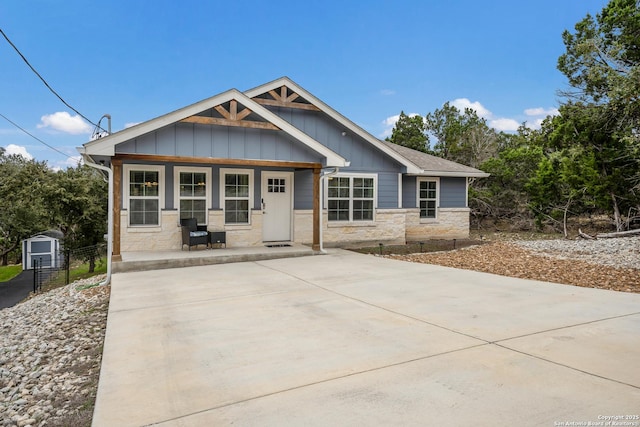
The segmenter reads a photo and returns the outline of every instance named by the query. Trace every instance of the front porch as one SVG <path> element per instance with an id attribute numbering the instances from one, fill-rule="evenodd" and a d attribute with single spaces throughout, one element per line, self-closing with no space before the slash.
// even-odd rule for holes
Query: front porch
<path id="1" fill-rule="evenodd" d="M 145 252 L 121 252 L 121 260 L 113 262 L 112 269 L 113 273 L 153 270 L 217 264 L 238 262 L 255 261 L 284 258 L 307 256 L 321 254 L 319 251 L 314 251 L 311 247 L 300 244 L 291 243 L 290 246 L 262 246 L 226 248 L 182 250 Z"/>

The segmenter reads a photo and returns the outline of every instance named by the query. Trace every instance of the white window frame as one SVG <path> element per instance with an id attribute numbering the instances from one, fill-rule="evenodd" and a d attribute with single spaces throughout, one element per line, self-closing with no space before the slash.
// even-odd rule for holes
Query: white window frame
<path id="1" fill-rule="evenodd" d="M 220 206 L 223 212 L 223 217 L 225 225 L 236 226 L 242 226 L 251 225 L 251 218 L 253 209 L 254 191 L 254 169 L 221 168 L 219 177 L 220 195 Z M 248 223 L 227 223 L 226 221 L 225 208 L 227 199 L 225 195 L 225 174 L 242 174 L 249 175 L 249 185 L 248 208 Z M 233 200 L 240 200 L 242 199 L 233 198 Z"/>
<path id="2" fill-rule="evenodd" d="M 376 219 L 376 212 L 378 205 L 378 174 L 356 173 L 338 173 L 330 178 L 349 178 L 349 220 L 331 220 L 327 219 L 329 223 L 334 224 L 346 223 L 354 225 L 362 224 L 366 225 L 374 223 Z M 372 220 L 354 220 L 353 217 L 354 200 L 369 200 L 369 198 L 354 198 L 353 191 L 353 184 L 354 178 L 366 178 L 373 179 L 373 205 Z M 329 185 L 330 179 L 327 179 L 324 186 L 324 209 L 327 210 L 327 216 L 329 209 Z"/>
<path id="3" fill-rule="evenodd" d="M 126 207 L 128 214 L 128 227 L 137 228 L 156 228 L 162 226 L 162 217 L 161 213 L 164 208 L 164 202 L 165 182 L 164 178 L 165 174 L 165 167 L 161 165 L 133 164 L 123 164 L 124 200 L 124 204 Z M 131 225 L 131 217 L 130 204 L 131 200 L 137 198 L 130 195 L 130 173 L 133 171 L 158 172 L 158 196 L 156 197 L 158 201 L 158 224 L 147 224 L 143 225 L 135 224 Z"/>
<path id="4" fill-rule="evenodd" d="M 180 173 L 205 173 L 205 179 L 206 193 L 204 198 L 205 202 L 205 221 L 203 224 L 199 223 L 198 225 L 208 225 L 208 212 L 211 206 L 212 182 L 212 172 L 211 168 L 201 167 L 174 167 L 174 202 L 176 206 L 174 206 L 178 211 L 178 218 L 181 218 L 180 203 L 182 199 L 189 200 L 202 200 L 202 197 L 182 197 L 180 194 Z"/>
<path id="5" fill-rule="evenodd" d="M 420 193 L 420 182 L 435 182 L 436 184 L 435 212 L 435 217 L 420 217 L 420 221 L 423 222 L 435 221 L 438 217 L 438 213 L 440 206 L 440 177 L 418 177 L 416 183 L 416 206 L 419 211 L 420 216 L 420 200 L 421 202 Z M 431 199 L 423 199 L 426 200 L 433 200 Z"/>

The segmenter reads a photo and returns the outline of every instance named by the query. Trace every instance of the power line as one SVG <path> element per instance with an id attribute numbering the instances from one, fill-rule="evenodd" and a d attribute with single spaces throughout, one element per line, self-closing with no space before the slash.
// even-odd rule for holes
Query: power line
<path id="1" fill-rule="evenodd" d="M 48 144 L 32 134 L 5 116 L 1 113 L 0 112 L 0 117 L 4 118 L 7 121 L 20 130 L 34 139 L 51 149 L 68 158 L 72 159 L 73 157 Z"/>
<path id="2" fill-rule="evenodd" d="M 9 43 L 22 59 L 44 84 L 61 102 L 85 120 L 97 128 L 106 131 L 97 124 L 94 123 L 81 113 L 64 100 L 47 82 L 30 63 L 26 58 L 8 37 L 0 27 L 0 32 L 5 39 Z"/>

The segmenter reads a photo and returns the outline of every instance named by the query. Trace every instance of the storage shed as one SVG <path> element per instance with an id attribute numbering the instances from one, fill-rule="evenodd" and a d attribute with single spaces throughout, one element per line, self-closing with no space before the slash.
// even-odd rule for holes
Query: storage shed
<path id="1" fill-rule="evenodd" d="M 62 263 L 60 240 L 63 236 L 61 232 L 54 230 L 40 233 L 22 241 L 22 260 L 23 270 L 28 270 L 33 269 L 33 260 L 38 260 L 44 268 L 60 268 Z"/>

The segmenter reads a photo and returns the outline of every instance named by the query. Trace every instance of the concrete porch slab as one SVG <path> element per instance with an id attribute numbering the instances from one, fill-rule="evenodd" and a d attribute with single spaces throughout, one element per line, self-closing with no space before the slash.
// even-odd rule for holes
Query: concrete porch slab
<path id="1" fill-rule="evenodd" d="M 292 244 L 288 246 L 266 246 L 231 248 L 224 248 L 166 251 L 149 251 L 125 252 L 121 253 L 122 261 L 113 262 L 113 273 L 141 271 L 220 264 L 277 259 L 315 255 L 321 253 L 313 251 L 311 247 L 300 244 Z"/>

